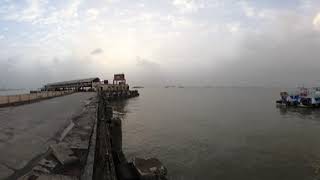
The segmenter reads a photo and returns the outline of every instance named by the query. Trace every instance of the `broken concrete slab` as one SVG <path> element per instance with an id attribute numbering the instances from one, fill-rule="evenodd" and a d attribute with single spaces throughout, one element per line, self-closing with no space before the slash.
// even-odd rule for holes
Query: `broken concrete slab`
<path id="1" fill-rule="evenodd" d="M 67 144 L 63 143 L 58 143 L 60 144 L 51 145 L 50 147 L 52 150 L 53 154 L 57 159 L 60 163 L 64 165 L 73 163 L 79 161 L 79 159 L 75 156 L 73 151 L 69 148 Z"/>
<path id="2" fill-rule="evenodd" d="M 78 134 L 75 134 L 79 136 L 71 136 L 65 139 L 64 142 L 65 143 L 69 144 L 69 147 L 72 149 L 80 149 L 87 150 L 89 146 L 89 140 L 90 136 L 88 134 L 88 139 L 83 140 Z"/>
<path id="3" fill-rule="evenodd" d="M 35 180 L 79 180 L 79 178 L 72 176 L 56 175 L 41 175 Z"/>
<path id="4" fill-rule="evenodd" d="M 135 157 L 133 161 L 133 164 L 138 172 L 140 176 L 140 179 L 146 179 L 150 180 L 155 179 L 155 180 L 159 178 L 163 177 L 167 174 L 167 170 L 166 169 L 158 159 L 155 158 L 145 159 Z"/>
<path id="5" fill-rule="evenodd" d="M 34 167 L 33 170 L 34 171 L 38 173 L 50 173 L 50 171 L 46 168 L 39 165 L 38 165 Z"/>
<path id="6" fill-rule="evenodd" d="M 38 164 L 42 166 L 48 168 L 46 169 L 53 170 L 55 168 L 58 163 L 52 160 L 42 159 Z"/>
<path id="7" fill-rule="evenodd" d="M 14 172 L 14 171 L 10 169 L 5 166 L 0 164 L 0 179 L 4 179 L 9 176 L 13 174 Z"/>
<path id="8" fill-rule="evenodd" d="M 17 180 L 36 180 L 34 179 L 38 178 L 38 176 L 31 173 L 29 173 L 23 176 L 18 178 Z"/>
<path id="9" fill-rule="evenodd" d="M 71 121 L 69 125 L 65 128 L 61 135 L 59 139 L 59 142 L 61 142 L 65 137 L 72 129 L 72 128 L 76 125 Z"/>

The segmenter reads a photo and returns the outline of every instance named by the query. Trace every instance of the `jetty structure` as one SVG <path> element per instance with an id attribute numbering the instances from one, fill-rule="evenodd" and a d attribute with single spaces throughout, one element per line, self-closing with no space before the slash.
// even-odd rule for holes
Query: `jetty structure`
<path id="1" fill-rule="evenodd" d="M 55 91 L 68 90 L 72 90 L 77 91 L 84 90 L 87 88 L 93 88 L 98 85 L 100 84 L 100 78 L 96 77 L 92 78 L 90 78 L 84 79 L 67 81 L 52 83 L 50 83 L 44 86 L 43 89 L 45 91 Z"/>
<path id="2" fill-rule="evenodd" d="M 151 157 L 146 159 L 137 157 L 128 162 L 122 150 L 122 136 L 121 119 L 113 114 L 112 101 L 122 100 L 139 96 L 139 91 L 130 89 L 123 74 L 115 74 L 112 83 L 107 80 L 101 80 L 97 78 L 91 78 L 45 84 L 40 91 L 33 91 L 28 94 L 9 96 L 0 96 L 0 118 L 3 124 L 0 128 L 0 179 L 17 180 L 109 180 L 123 180 L 166 179 L 167 170 L 158 159 Z"/>

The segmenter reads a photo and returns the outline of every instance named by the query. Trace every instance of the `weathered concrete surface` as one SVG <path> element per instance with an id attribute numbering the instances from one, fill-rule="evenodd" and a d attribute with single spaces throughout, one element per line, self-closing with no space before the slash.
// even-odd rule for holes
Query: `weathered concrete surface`
<path id="1" fill-rule="evenodd" d="M 78 178 L 74 177 L 59 175 L 44 175 L 40 176 L 37 180 L 78 180 L 76 179 Z"/>
<path id="2" fill-rule="evenodd" d="M 77 116 L 88 103 L 90 98 L 94 97 L 97 93 L 78 93 L 65 96 L 52 99 L 41 101 L 37 103 L 14 107 L 0 108 L 0 167 L 0 179 L 4 179 L 8 174 L 12 174 L 12 169 L 18 170 L 24 167 L 31 160 L 46 151 L 49 146 L 57 141 L 64 128 L 68 125 L 73 118 L 78 118 Z"/>
<path id="3" fill-rule="evenodd" d="M 77 157 L 72 154 L 74 154 L 72 150 L 68 147 L 68 144 L 62 143 L 58 143 L 60 144 L 55 144 L 50 146 L 54 155 L 59 161 L 60 163 L 64 165 L 66 164 L 70 164 L 79 160 Z"/>
<path id="4" fill-rule="evenodd" d="M 14 172 L 13 170 L 9 169 L 3 165 L 0 165 L 0 177 L 6 177 L 10 175 Z"/>

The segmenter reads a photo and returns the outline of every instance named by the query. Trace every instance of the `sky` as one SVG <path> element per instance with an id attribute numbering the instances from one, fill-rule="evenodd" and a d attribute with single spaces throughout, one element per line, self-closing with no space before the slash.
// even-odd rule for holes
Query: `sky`
<path id="1" fill-rule="evenodd" d="M 103 79 L 112 79 L 113 73 L 125 73 L 128 81 L 133 85 L 156 86 L 172 85 L 199 86 L 274 86 L 278 87 L 304 85 L 320 86 L 320 0 L 181 0 L 53 0 L 0 0 L 0 88 L 36 88 L 51 82 L 93 77 L 99 77 Z"/>

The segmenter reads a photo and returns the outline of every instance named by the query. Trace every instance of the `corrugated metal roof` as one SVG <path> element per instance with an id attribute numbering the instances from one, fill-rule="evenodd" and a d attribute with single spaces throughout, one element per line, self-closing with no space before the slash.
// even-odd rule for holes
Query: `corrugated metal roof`
<path id="1" fill-rule="evenodd" d="M 71 84 L 86 83 L 90 83 L 94 81 L 99 81 L 101 80 L 97 77 L 93 78 L 83 79 L 76 80 L 66 81 L 60 82 L 50 83 L 45 86 L 51 86 L 66 85 Z"/>

